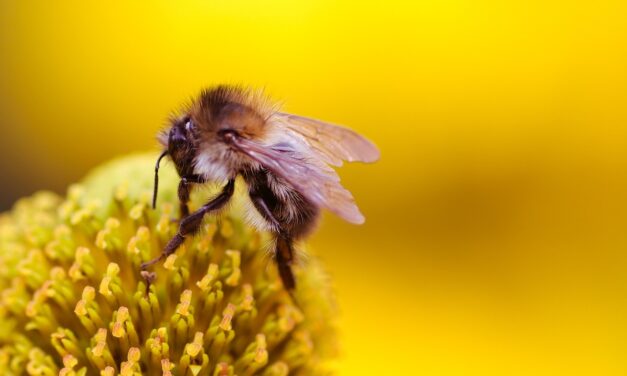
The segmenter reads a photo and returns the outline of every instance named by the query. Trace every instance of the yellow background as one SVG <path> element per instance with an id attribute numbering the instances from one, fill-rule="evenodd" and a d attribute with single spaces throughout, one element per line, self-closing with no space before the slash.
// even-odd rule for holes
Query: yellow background
<path id="1" fill-rule="evenodd" d="M 379 164 L 346 166 L 340 173 L 368 218 L 364 226 L 351 226 L 327 214 L 309 247 L 323 258 L 334 280 L 342 310 L 343 356 L 339 366 L 344 375 L 623 375 L 627 373 L 627 10 L 626 2 L 521 1 L 293 1 L 204 1 L 188 2 L 0 1 L 0 172 L 4 209 L 16 197 L 44 187 L 61 191 L 97 163 L 123 153 L 157 148 L 154 136 L 171 111 L 205 85 L 232 81 L 265 87 L 288 111 L 348 125 L 376 141 L 383 153 Z"/>

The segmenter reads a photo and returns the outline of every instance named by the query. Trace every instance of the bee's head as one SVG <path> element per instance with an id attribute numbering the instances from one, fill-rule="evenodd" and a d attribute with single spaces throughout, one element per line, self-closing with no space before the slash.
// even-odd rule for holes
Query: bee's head
<path id="1" fill-rule="evenodd" d="M 193 160 L 195 156 L 196 147 L 195 126 L 193 120 L 188 116 L 184 116 L 177 119 L 173 119 L 167 135 L 167 140 L 165 146 L 168 154 L 174 163 L 178 172 L 181 177 L 187 176 L 193 174 Z"/>
<path id="2" fill-rule="evenodd" d="M 153 200 L 153 208 L 156 204 L 156 198 L 158 190 L 158 172 L 161 159 L 167 155 L 173 161 L 178 174 L 182 177 L 193 175 L 193 161 L 196 153 L 195 140 L 195 126 L 193 120 L 187 115 L 182 117 L 171 119 L 171 126 L 159 134 L 158 138 L 165 148 L 165 149 L 158 159 L 155 168 L 155 186 Z"/>
<path id="3" fill-rule="evenodd" d="M 165 148 L 170 153 L 174 153 L 178 150 L 187 148 L 193 143 L 195 124 L 188 115 L 181 117 L 171 118 L 169 122 L 170 123 L 169 127 L 163 129 L 158 135 L 158 140 Z"/>

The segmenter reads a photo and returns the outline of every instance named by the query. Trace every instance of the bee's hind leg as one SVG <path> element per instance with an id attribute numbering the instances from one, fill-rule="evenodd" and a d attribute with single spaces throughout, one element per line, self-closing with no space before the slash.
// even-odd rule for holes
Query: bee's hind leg
<path id="1" fill-rule="evenodd" d="M 251 192 L 250 196 L 253 203 L 256 208 L 264 218 L 272 224 L 274 234 L 276 239 L 275 260 L 277 264 L 279 275 L 286 290 L 292 295 L 296 285 L 294 276 L 291 265 L 294 260 L 293 239 L 283 230 L 281 225 L 267 205 L 262 194 L 255 192 Z"/>
<path id="2" fill-rule="evenodd" d="M 220 209 L 227 203 L 234 193 L 234 186 L 235 180 L 231 179 L 223 189 L 221 193 L 199 209 L 181 220 L 178 233 L 169 241 L 161 254 L 157 257 L 149 261 L 142 263 L 140 267 L 142 272 L 144 271 L 153 264 L 157 263 L 166 258 L 171 254 L 175 252 L 178 247 L 184 242 L 186 235 L 193 234 L 200 229 L 204 216 L 213 211 Z"/>
<path id="3" fill-rule="evenodd" d="M 287 237 L 280 235 L 278 235 L 276 239 L 276 249 L 275 256 L 279 274 L 283 284 L 287 291 L 288 291 L 291 295 L 296 286 L 294 275 L 291 265 L 294 259 L 294 253 L 292 244 L 292 240 Z"/>

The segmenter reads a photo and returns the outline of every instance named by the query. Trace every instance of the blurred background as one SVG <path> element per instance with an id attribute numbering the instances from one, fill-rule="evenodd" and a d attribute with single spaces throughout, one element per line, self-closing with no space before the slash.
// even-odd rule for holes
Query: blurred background
<path id="1" fill-rule="evenodd" d="M 345 185 L 352 191 L 368 220 L 364 226 L 352 226 L 328 214 L 308 247 L 323 259 L 334 281 L 342 311 L 343 350 L 339 367 L 343 375 L 623 375 L 627 373 L 627 27 L 627 3 L 552 1 L 505 2 L 450 0 L 435 2 L 249 1 L 56 2 L 30 1 L 0 1 L 0 209 L 8 210 L 16 198 L 44 188 L 62 192 L 94 166 L 122 153 L 158 149 L 154 137 L 171 111 L 209 84 L 232 82 L 263 86 L 291 112 L 351 126 L 379 144 L 383 159 L 375 165 L 349 165 L 340 171 Z"/>

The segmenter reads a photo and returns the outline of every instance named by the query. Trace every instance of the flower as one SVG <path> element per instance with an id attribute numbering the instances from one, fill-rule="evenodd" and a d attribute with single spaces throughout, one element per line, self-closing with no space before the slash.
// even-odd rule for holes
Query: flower
<path id="1" fill-rule="evenodd" d="M 305 267 L 297 268 L 296 304 L 284 290 L 266 249 L 267 234 L 260 233 L 243 224 L 237 208 L 207 219 L 200 234 L 188 240 L 177 252 L 155 267 L 156 279 L 149 284 L 140 274 L 139 264 L 158 255 L 177 229 L 176 175 L 164 168 L 157 210 L 150 208 L 154 155 L 136 155 L 115 160 L 95 170 L 79 185 L 71 186 L 65 199 L 46 191 L 17 202 L 11 212 L 0 215 L 0 367 L 7 375 L 115 375 L 157 374 L 170 375 L 247 375 L 328 374 L 336 351 L 335 310 L 334 301 L 320 266 L 315 259 L 309 259 Z"/>

